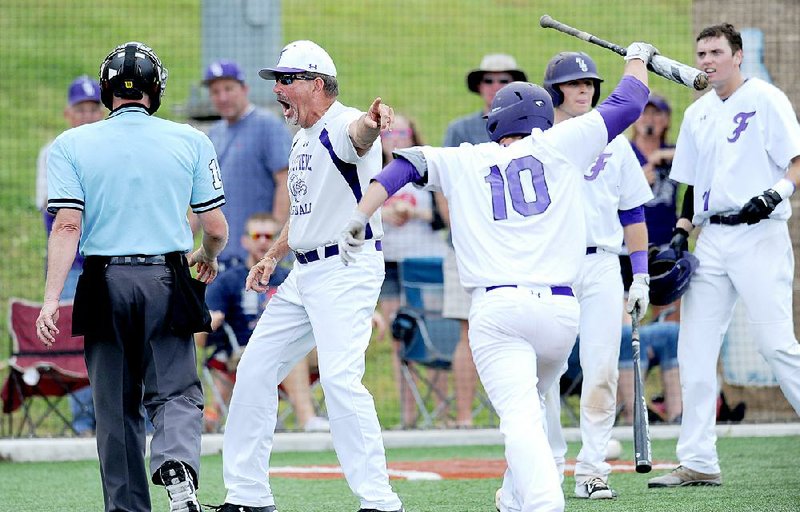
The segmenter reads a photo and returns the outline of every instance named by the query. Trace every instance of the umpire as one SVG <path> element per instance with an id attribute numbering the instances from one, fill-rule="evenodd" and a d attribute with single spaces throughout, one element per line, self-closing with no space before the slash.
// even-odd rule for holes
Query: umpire
<path id="1" fill-rule="evenodd" d="M 149 479 L 167 488 L 171 512 L 201 510 L 196 497 L 202 422 L 203 394 L 196 370 L 196 356 L 192 333 L 211 329 L 204 301 L 205 285 L 217 277 L 217 256 L 227 242 L 227 224 L 219 207 L 225 202 L 215 150 L 207 137 L 191 127 L 151 116 L 158 110 L 167 80 L 167 70 L 153 51 L 140 42 L 130 42 L 113 49 L 100 66 L 101 101 L 111 112 L 106 120 L 68 130 L 54 141 L 48 160 L 48 211 L 56 215 L 48 247 L 48 270 L 43 307 L 36 322 L 40 341 L 52 347 L 58 316 L 58 299 L 78 244 L 85 261 L 76 294 L 73 317 L 73 335 L 85 334 L 85 353 L 97 416 L 97 444 L 106 511 L 150 511 Z M 203 231 L 202 246 L 189 255 L 193 241 L 186 214 L 189 206 L 197 214 Z M 154 426 L 149 475 L 145 468 L 145 425 L 142 404 Z M 197 265 L 198 281 L 190 276 L 189 267 Z"/>

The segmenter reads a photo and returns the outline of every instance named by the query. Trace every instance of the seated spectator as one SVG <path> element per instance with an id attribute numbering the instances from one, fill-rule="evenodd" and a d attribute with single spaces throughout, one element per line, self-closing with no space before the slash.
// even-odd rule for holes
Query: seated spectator
<path id="1" fill-rule="evenodd" d="M 658 321 L 642 325 L 639 330 L 640 338 L 640 364 L 644 380 L 649 369 L 659 364 L 661 370 L 661 380 L 663 388 L 663 400 L 652 404 L 650 408 L 665 423 L 679 423 L 682 411 L 681 391 L 677 358 L 677 350 L 679 323 L 670 321 Z M 632 327 L 630 323 L 625 323 L 622 329 L 619 363 L 618 398 L 618 407 L 621 407 L 621 421 L 626 424 L 633 424 L 634 384 L 633 359 L 631 340 Z"/>
<path id="2" fill-rule="evenodd" d="M 221 272 L 207 290 L 206 299 L 211 315 L 213 332 L 196 334 L 197 345 L 208 347 L 212 352 L 207 365 L 211 368 L 215 387 L 226 406 L 230 401 L 235 375 L 235 370 L 242 353 L 263 310 L 271 296 L 288 275 L 290 271 L 281 265 L 276 268 L 269 280 L 269 291 L 264 294 L 245 290 L 245 281 L 250 268 L 265 254 L 279 233 L 281 226 L 272 215 L 265 213 L 256 213 L 247 218 L 241 242 L 248 255 L 246 263 L 233 265 Z M 315 415 L 310 389 L 309 363 L 308 358 L 301 361 L 287 376 L 282 385 L 294 409 L 297 419 L 297 425 L 307 431 L 329 431 L 329 420 Z M 215 411 L 206 414 L 209 421 L 207 428 L 214 431 Z"/>
<path id="3" fill-rule="evenodd" d="M 434 202 L 432 193 L 416 188 L 411 184 L 407 184 L 386 201 L 381 210 L 384 230 L 384 235 L 382 241 L 385 263 L 386 274 L 379 297 L 379 308 L 387 323 L 391 323 L 401 303 L 400 295 L 401 291 L 399 271 L 399 264 L 404 258 L 421 257 L 443 257 L 446 250 L 445 242 L 441 234 L 433 229 L 434 215 Z M 381 132 L 384 166 L 393 159 L 392 151 L 396 149 L 424 145 L 412 121 L 400 114 L 395 114 L 392 130 Z M 399 340 L 396 340 L 393 364 L 400 392 L 405 394 L 400 398 L 403 405 L 401 424 L 402 428 L 411 428 L 416 422 L 417 409 L 410 388 L 401 386 L 400 362 L 397 353 L 402 348 Z M 438 379 L 440 396 L 447 396 L 447 379 Z"/>

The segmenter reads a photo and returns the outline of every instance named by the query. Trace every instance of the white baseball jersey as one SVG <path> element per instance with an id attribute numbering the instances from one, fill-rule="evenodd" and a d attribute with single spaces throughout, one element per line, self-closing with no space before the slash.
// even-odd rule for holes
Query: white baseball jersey
<path id="1" fill-rule="evenodd" d="M 580 190 L 583 172 L 607 144 L 607 129 L 600 113 L 592 113 L 564 122 L 544 132 L 535 128 L 531 135 L 506 147 L 495 143 L 463 144 L 457 148 L 420 148 L 427 164 L 427 187 L 441 189 L 449 203 L 453 238 L 462 285 L 468 289 L 506 284 L 529 286 L 552 285 L 570 285 L 576 279 L 585 251 L 585 223 L 583 213 L 583 198 Z"/>
<path id="2" fill-rule="evenodd" d="M 584 194 L 584 207 L 587 229 L 586 247 L 596 247 L 618 254 L 622 254 L 623 229 L 618 216 L 618 210 L 628 210 L 642 205 L 653 198 L 653 194 L 628 140 L 621 133 L 611 141 L 584 174 L 583 190 Z"/>
<path id="3" fill-rule="evenodd" d="M 289 158 L 288 187 L 290 198 L 290 226 L 288 244 L 294 250 L 305 251 L 336 242 L 343 226 L 349 221 L 353 211 L 369 184 L 370 180 L 382 167 L 382 152 L 379 137 L 363 157 L 358 156 L 348 133 L 348 125 L 364 113 L 354 108 L 348 107 L 336 101 L 312 127 L 298 131 L 294 138 Z M 383 234 L 379 210 L 372 217 L 367 225 L 367 239 L 380 239 Z"/>
<path id="4" fill-rule="evenodd" d="M 800 130 L 792 105 L 784 93 L 774 86 L 757 78 L 750 78 L 723 102 L 714 91 L 708 92 L 686 110 L 679 134 L 670 179 L 694 186 L 694 210 L 693 225 L 703 224 L 711 215 L 736 213 L 754 196 L 773 186 L 783 176 L 792 158 L 800 154 Z M 788 219 L 791 214 L 790 201 L 782 201 L 770 216 L 774 219 Z"/>

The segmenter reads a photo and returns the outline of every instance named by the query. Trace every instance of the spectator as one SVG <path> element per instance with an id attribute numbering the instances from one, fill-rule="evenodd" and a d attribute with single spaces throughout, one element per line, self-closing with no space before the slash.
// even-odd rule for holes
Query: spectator
<path id="1" fill-rule="evenodd" d="M 236 366 L 261 314 L 270 298 L 289 273 L 287 268 L 278 266 L 270 277 L 268 290 L 264 293 L 244 289 L 244 284 L 249 270 L 266 252 L 272 245 L 282 225 L 269 213 L 254 213 L 247 218 L 240 242 L 247 252 L 247 261 L 226 268 L 208 288 L 206 298 L 211 315 L 211 326 L 214 332 L 210 334 L 198 333 L 195 338 L 199 346 L 210 347 L 212 352 L 207 365 L 211 370 L 215 386 L 226 407 L 229 403 L 234 382 Z M 305 358 L 300 360 L 283 381 L 282 385 L 294 409 L 298 427 L 308 431 L 326 431 L 330 429 L 326 419 L 315 415 L 310 389 L 309 360 Z M 206 419 L 215 417 L 213 411 Z"/>
<path id="2" fill-rule="evenodd" d="M 63 113 L 71 129 L 72 128 L 102 120 L 106 114 L 101 104 L 99 83 L 83 74 L 72 81 L 67 92 L 67 104 Z M 69 393 L 68 399 L 72 416 L 72 428 L 80 437 L 90 437 L 94 435 L 95 423 L 95 414 L 91 394 L 91 385 Z M 42 213 L 46 235 L 49 239 L 55 217 L 47 212 L 47 157 L 52 141 L 50 141 L 40 151 L 37 160 L 36 191 L 36 205 Z M 77 253 L 68 273 L 60 299 L 65 301 L 73 299 L 84 259 Z"/>
<path id="3" fill-rule="evenodd" d="M 455 351 L 453 363 L 453 372 L 456 400 L 456 421 L 458 427 L 468 427 L 472 425 L 472 406 L 474 399 L 478 376 L 469 346 L 468 329 L 468 317 L 471 301 L 470 296 L 460 283 L 451 237 L 448 241 L 449 247 L 444 260 L 444 300 L 443 313 L 445 317 L 457 319 L 461 322 L 461 336 Z M 527 80 L 525 72 L 519 69 L 515 60 L 512 56 L 504 54 L 487 54 L 482 59 L 479 67 L 467 74 L 466 81 L 468 89 L 481 97 L 483 103 L 479 111 L 457 119 L 448 126 L 443 143 L 443 147 L 456 147 L 465 142 L 473 144 L 489 142 L 484 115 L 488 112 L 497 91 L 510 82 Z M 449 226 L 449 211 L 447 203 L 442 193 L 436 192 L 436 203 L 445 223 Z"/>
<path id="4" fill-rule="evenodd" d="M 245 74 L 238 64 L 229 60 L 220 60 L 211 63 L 205 71 L 203 82 L 208 88 L 212 104 L 222 118 L 211 127 L 208 134 L 218 154 L 222 178 L 225 184 L 227 202 L 223 211 L 229 223 L 231 240 L 239 240 L 243 234 L 242 230 L 249 215 L 261 211 L 271 211 L 275 219 L 282 224 L 288 217 L 289 199 L 287 187 L 288 159 L 291 142 L 291 135 L 284 123 L 273 114 L 250 103 L 248 96 L 249 88 L 245 81 Z M 225 248 L 219 258 L 222 267 L 246 260 L 248 256 L 242 245 L 232 243 Z"/>
<path id="5" fill-rule="evenodd" d="M 379 307 L 386 321 L 390 323 L 399 308 L 401 291 L 399 271 L 399 264 L 404 258 L 423 257 L 443 257 L 447 248 L 443 237 L 431 228 L 434 217 L 434 205 L 432 193 L 420 189 L 412 184 L 407 184 L 385 202 L 382 208 L 382 219 L 384 223 L 383 249 L 384 253 L 386 273 L 379 298 Z M 392 150 L 424 145 L 413 122 L 401 115 L 395 114 L 392 131 L 381 131 L 384 167 L 393 159 Z M 402 384 L 398 353 L 401 348 L 400 340 L 395 340 L 394 370 L 401 396 L 401 424 L 403 428 L 414 427 L 417 412 L 411 390 Z M 438 397 L 447 395 L 447 379 L 437 379 L 437 384 L 441 384 Z"/>

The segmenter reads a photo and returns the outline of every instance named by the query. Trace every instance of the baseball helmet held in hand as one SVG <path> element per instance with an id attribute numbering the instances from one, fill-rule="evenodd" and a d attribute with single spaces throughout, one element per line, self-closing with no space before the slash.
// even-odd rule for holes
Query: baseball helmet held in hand
<path id="1" fill-rule="evenodd" d="M 549 94 L 540 86 L 526 82 L 512 82 L 498 91 L 493 100 L 489 112 L 485 117 L 487 121 L 486 127 L 491 141 L 498 142 L 506 136 L 528 136 L 535 127 L 545 131 L 553 126 L 554 116 L 552 101 Z"/>
<path id="2" fill-rule="evenodd" d="M 691 277 L 699 265 L 699 260 L 686 250 L 679 259 L 673 249 L 667 249 L 662 251 L 651 253 L 649 261 L 650 285 L 649 291 L 651 304 L 659 306 L 668 305 L 682 296 L 688 288 Z"/>
<path id="3" fill-rule="evenodd" d="M 575 80 L 590 79 L 594 81 L 594 91 L 592 99 L 592 107 L 596 106 L 600 95 L 600 84 L 603 80 L 598 73 L 596 64 L 589 55 L 583 52 L 561 52 L 554 56 L 549 62 L 546 68 L 543 84 L 551 96 L 555 107 L 557 107 L 563 103 L 564 97 L 558 85 Z"/>
<path id="4" fill-rule="evenodd" d="M 102 102 L 109 110 L 113 110 L 113 97 L 136 100 L 142 98 L 144 93 L 148 95 L 150 102 L 149 113 L 153 115 L 158 109 L 166 87 L 168 72 L 152 49 L 140 42 L 133 41 L 117 46 L 104 60 L 100 68 L 100 85 Z"/>

